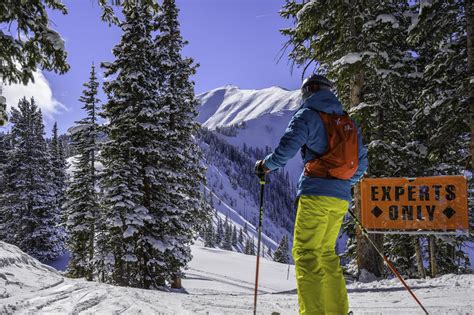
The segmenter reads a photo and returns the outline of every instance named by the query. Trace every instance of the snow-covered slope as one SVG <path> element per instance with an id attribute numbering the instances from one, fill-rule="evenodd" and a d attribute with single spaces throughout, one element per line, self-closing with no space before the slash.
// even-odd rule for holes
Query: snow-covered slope
<path id="1" fill-rule="evenodd" d="M 17 247 L 0 241 L 0 305 L 2 300 L 19 294 L 19 292 L 23 293 L 28 292 L 34 292 L 52 287 L 63 281 L 63 277 L 53 268 L 45 265 L 23 252 Z M 0 313 L 4 312 L 0 306 Z"/>
<path id="2" fill-rule="evenodd" d="M 258 90 L 244 90 L 232 85 L 227 85 L 196 96 L 200 103 L 198 121 L 205 127 L 212 130 L 223 127 L 240 126 L 235 136 L 226 137 L 228 142 L 242 148 L 244 143 L 249 147 L 257 148 L 276 147 L 288 124 L 293 114 L 301 105 L 300 91 L 291 91 L 278 87 L 274 87 Z M 295 183 L 302 171 L 302 164 L 298 155 L 288 163 L 286 169 Z"/>
<path id="3" fill-rule="evenodd" d="M 241 252 L 247 238 L 254 239 L 255 245 L 257 238 L 256 227 L 258 223 L 259 211 L 259 184 L 253 170 L 255 158 L 251 152 L 239 149 L 225 141 L 223 136 L 219 135 L 212 131 L 202 130 L 199 135 L 200 146 L 204 154 L 204 161 L 207 166 L 205 196 L 212 208 L 216 209 L 214 219 L 215 225 L 219 216 L 222 223 L 227 216 L 232 225 L 240 229 L 246 225 L 248 233 L 244 233 L 244 243 L 233 247 L 234 250 Z M 288 235 L 291 242 L 294 216 L 294 205 L 293 200 L 295 192 L 287 178 L 279 173 L 273 173 L 269 178 L 270 183 L 266 190 L 263 219 L 263 242 L 266 248 L 271 248 L 272 253 L 275 250 L 283 235 Z M 263 250 L 265 256 L 268 250 Z"/>
<path id="4" fill-rule="evenodd" d="M 189 314 L 251 314 L 253 307 L 253 295 L 255 268 L 255 257 L 216 249 L 207 249 L 197 245 L 192 247 L 193 258 L 183 284 L 188 294 L 119 287 L 76 279 L 65 278 L 57 272 L 28 256 L 16 247 L 0 242 L 0 314 Z M 474 308 L 474 302 L 472 294 L 474 287 L 474 275 L 447 275 L 439 278 L 423 280 L 407 280 L 410 285 L 431 314 L 470 314 Z M 351 310 L 356 314 L 422 314 L 419 308 L 396 279 L 367 283 L 349 283 L 348 288 Z M 260 295 L 258 301 L 258 314 L 270 314 L 275 311 L 284 314 L 297 314 L 298 310 L 294 271 L 291 266 L 288 274 L 288 266 L 263 259 L 260 268 Z"/>
<path id="5" fill-rule="evenodd" d="M 301 106 L 300 91 L 291 91 L 278 87 L 274 87 L 258 90 L 244 90 L 232 85 L 227 85 L 201 94 L 196 97 L 200 103 L 198 119 L 202 126 L 219 133 L 222 139 L 244 152 L 244 147 L 258 149 L 263 152 L 269 149 L 274 149 L 277 145 L 295 111 Z M 228 184 L 230 178 L 220 166 L 212 165 L 208 160 L 208 172 L 207 176 L 208 184 L 217 198 L 226 202 L 224 207 L 220 204 L 215 206 L 222 215 L 230 214 L 232 220 L 238 225 L 242 225 L 242 218 L 249 222 L 250 233 L 254 234 L 255 219 L 258 215 L 257 201 L 249 199 L 245 191 L 251 189 L 256 189 L 259 187 L 236 187 Z M 279 242 L 284 234 L 288 235 L 291 243 L 291 234 L 292 226 L 284 228 L 274 222 L 269 222 L 265 215 L 268 215 L 268 208 L 263 218 L 267 221 L 264 225 L 273 241 L 264 236 L 264 244 L 275 250 L 275 242 Z M 289 173 L 291 182 L 295 185 L 300 175 L 303 166 L 298 153 L 283 170 Z M 289 209 L 283 215 L 293 220 L 293 212 Z M 277 198 L 271 191 L 266 200 Z M 263 153 L 254 158 L 264 158 Z M 247 172 L 253 172 L 250 168 Z M 292 195 L 287 199 L 293 199 Z M 271 184 L 268 189 L 272 189 Z M 234 202 L 230 204 L 229 200 Z"/>

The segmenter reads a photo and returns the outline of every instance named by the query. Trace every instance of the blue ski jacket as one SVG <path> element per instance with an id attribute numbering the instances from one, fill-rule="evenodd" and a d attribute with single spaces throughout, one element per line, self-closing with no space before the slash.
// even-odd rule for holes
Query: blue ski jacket
<path id="1" fill-rule="evenodd" d="M 303 101 L 303 103 L 299 110 L 294 114 L 289 124 L 276 149 L 264 159 L 264 164 L 269 170 L 274 170 L 285 166 L 289 159 L 293 157 L 304 144 L 307 149 L 301 149 L 302 158 L 305 163 L 319 155 L 324 154 L 327 148 L 327 138 L 323 122 L 320 117 L 315 111 L 321 111 L 326 113 L 343 115 L 343 109 L 342 105 L 334 94 L 330 91 L 324 90 L 319 90 Z M 350 202 L 352 198 L 351 191 L 351 186 L 358 182 L 366 171 L 368 167 L 367 150 L 363 143 L 359 128 L 358 127 L 359 155 L 359 163 L 357 171 L 351 179 L 345 180 L 307 177 L 302 172 L 298 185 L 298 195 L 328 196 L 335 197 L 346 200 Z"/>

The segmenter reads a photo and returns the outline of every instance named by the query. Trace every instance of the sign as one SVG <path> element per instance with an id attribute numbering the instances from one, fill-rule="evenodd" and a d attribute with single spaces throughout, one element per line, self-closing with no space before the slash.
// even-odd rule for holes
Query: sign
<path id="1" fill-rule="evenodd" d="M 412 179 L 406 178 L 371 178 L 363 179 L 361 183 L 361 193 L 362 201 L 361 222 L 368 231 L 374 233 L 434 233 L 449 234 L 461 232 L 468 233 L 467 183 L 464 176 L 437 176 L 435 177 L 421 177 Z"/>

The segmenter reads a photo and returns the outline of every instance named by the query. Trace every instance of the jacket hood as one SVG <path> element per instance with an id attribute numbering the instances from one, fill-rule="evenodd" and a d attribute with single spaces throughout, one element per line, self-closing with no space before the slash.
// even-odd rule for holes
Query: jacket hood
<path id="1" fill-rule="evenodd" d="M 317 111 L 321 111 L 329 114 L 333 114 L 343 115 L 343 109 L 342 105 L 335 95 L 332 91 L 320 90 L 315 93 L 303 101 L 302 108 L 309 108 Z"/>

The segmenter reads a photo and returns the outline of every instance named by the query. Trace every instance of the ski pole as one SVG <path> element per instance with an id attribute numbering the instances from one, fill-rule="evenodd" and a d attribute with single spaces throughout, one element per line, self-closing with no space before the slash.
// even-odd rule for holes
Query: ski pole
<path id="1" fill-rule="evenodd" d="M 257 248 L 256 267 L 255 285 L 254 298 L 254 315 L 256 315 L 257 305 L 258 284 L 259 274 L 259 266 L 260 250 L 261 240 L 262 224 L 263 210 L 264 188 L 266 182 L 265 181 L 265 175 L 260 176 L 260 202 L 259 215 L 258 236 Z"/>
<path id="2" fill-rule="evenodd" d="M 396 276 L 398 278 L 405 288 L 411 295 L 427 315 L 429 314 L 425 307 L 424 307 L 420 301 L 404 280 L 403 278 L 396 269 L 386 256 L 382 252 L 369 236 L 368 232 L 358 219 L 353 212 L 349 209 L 348 211 L 354 220 L 355 222 L 362 232 L 362 233 L 375 249 L 381 257 L 382 257 L 389 268 Z"/>

